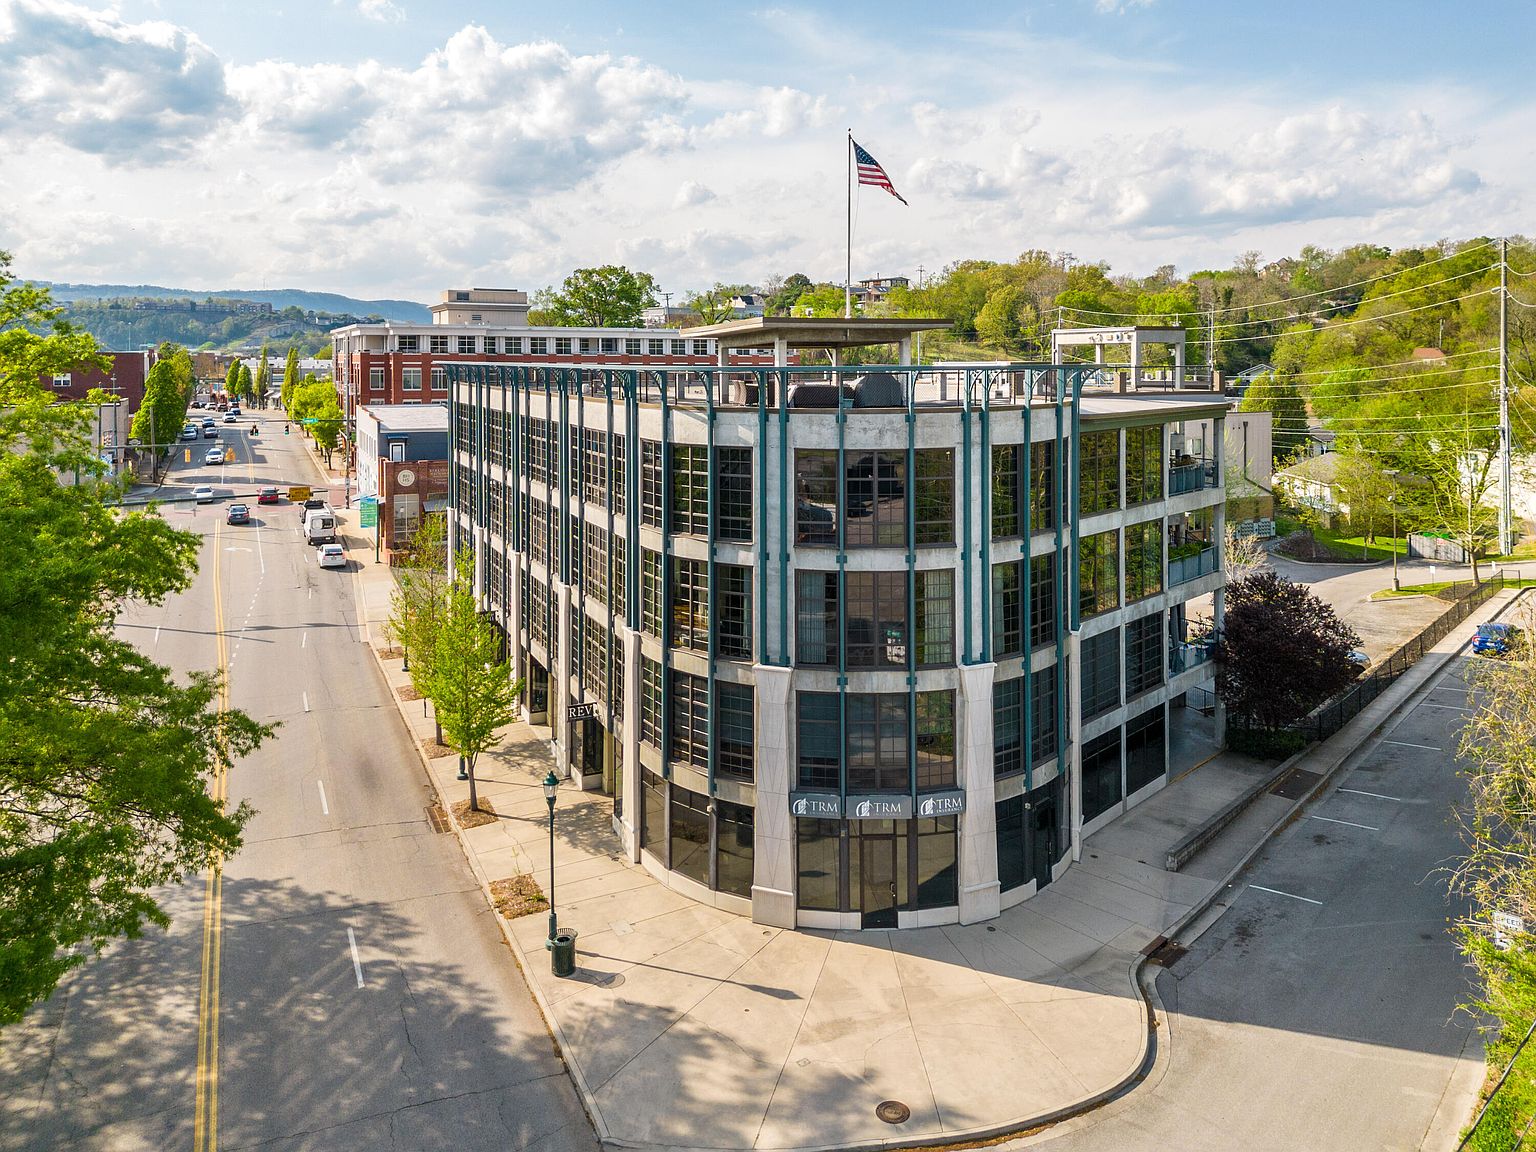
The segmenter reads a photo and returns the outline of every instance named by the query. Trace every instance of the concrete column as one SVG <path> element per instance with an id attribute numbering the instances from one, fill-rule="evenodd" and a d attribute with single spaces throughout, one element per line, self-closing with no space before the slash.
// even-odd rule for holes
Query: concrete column
<path id="1" fill-rule="evenodd" d="M 474 544 L 474 556 L 472 564 L 471 579 L 472 593 L 477 609 L 484 612 L 486 605 L 485 574 L 488 567 L 487 559 L 488 549 L 488 535 L 484 526 L 476 525 L 472 528 L 472 536 Z"/>
<path id="2" fill-rule="evenodd" d="M 789 347 L 787 338 L 780 336 L 775 336 L 773 343 L 773 363 L 775 367 L 786 367 L 789 363 Z"/>
<path id="3" fill-rule="evenodd" d="M 639 836 L 641 800 L 640 724 L 641 702 L 641 633 L 618 623 L 615 633 L 624 653 L 625 678 L 621 689 L 623 696 L 623 718 L 620 735 L 623 751 L 622 809 L 620 833 L 627 857 L 633 863 L 640 862 L 640 843 Z"/>
<path id="4" fill-rule="evenodd" d="M 1067 762 L 1072 845 L 1071 854 L 1073 862 L 1080 861 L 1082 852 L 1083 806 L 1082 795 L 1082 757 L 1081 630 L 1072 630 L 1068 636 L 1068 701 L 1067 724 L 1068 751 Z"/>
<path id="5" fill-rule="evenodd" d="M 454 577 L 456 571 L 457 549 L 457 510 L 450 506 L 446 511 L 446 553 L 447 571 L 450 582 Z"/>
<path id="6" fill-rule="evenodd" d="M 758 664 L 753 668 L 755 679 L 756 802 L 754 836 L 753 922 L 788 928 L 795 927 L 794 827 L 789 814 L 789 793 L 792 781 L 790 762 L 791 738 L 791 668 Z"/>
<path id="7" fill-rule="evenodd" d="M 1173 346 L 1175 363 L 1175 378 L 1174 385 L 1175 389 L 1184 387 L 1185 355 L 1185 345 L 1182 338 L 1176 341 Z"/>
<path id="8" fill-rule="evenodd" d="M 995 918 L 1000 912 L 1000 890 L 997 867 L 993 759 L 993 685 L 996 669 L 995 663 L 962 666 L 958 722 L 960 783 L 965 795 L 965 810 L 959 822 L 958 862 L 959 872 L 959 914 L 962 925 Z"/>
<path id="9" fill-rule="evenodd" d="M 570 587 L 555 581 L 554 588 L 557 602 L 556 625 L 559 631 L 557 647 L 558 657 L 550 671 L 549 701 L 551 730 L 555 747 L 557 774 L 568 780 L 572 778 L 572 754 L 566 708 L 570 702 L 570 672 L 572 664 L 570 619 L 573 608 Z"/>

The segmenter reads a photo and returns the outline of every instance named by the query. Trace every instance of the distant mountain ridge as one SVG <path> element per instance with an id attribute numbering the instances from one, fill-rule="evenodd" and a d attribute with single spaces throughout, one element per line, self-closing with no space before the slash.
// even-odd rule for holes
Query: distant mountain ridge
<path id="1" fill-rule="evenodd" d="M 237 299 L 271 304 L 274 310 L 297 307 L 307 312 L 321 312 L 359 316 L 381 315 L 385 319 L 408 323 L 426 323 L 431 320 L 428 306 L 412 301 L 385 299 L 367 300 L 334 293 L 305 291 L 296 289 L 260 290 L 225 289 L 200 291 L 168 288 L 155 285 L 83 284 L 40 281 L 33 282 L 49 289 L 55 301 L 65 303 L 80 300 L 100 300 L 118 298 L 186 298 L 200 301 L 208 298 Z"/>

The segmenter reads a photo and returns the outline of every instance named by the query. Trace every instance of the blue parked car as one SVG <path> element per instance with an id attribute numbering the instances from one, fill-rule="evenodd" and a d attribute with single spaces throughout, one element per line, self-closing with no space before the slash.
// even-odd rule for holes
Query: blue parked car
<path id="1" fill-rule="evenodd" d="M 1479 625 L 1472 646 L 1473 654 L 1501 656 L 1509 652 L 1511 648 L 1521 638 L 1521 630 L 1516 626 L 1506 623 L 1487 623 Z"/>

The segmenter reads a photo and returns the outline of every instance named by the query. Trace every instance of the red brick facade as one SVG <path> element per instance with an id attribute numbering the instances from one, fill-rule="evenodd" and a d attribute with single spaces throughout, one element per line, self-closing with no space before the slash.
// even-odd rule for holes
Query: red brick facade
<path id="1" fill-rule="evenodd" d="M 132 352 L 103 352 L 113 362 L 110 370 L 102 371 L 93 366 L 79 368 L 56 377 L 44 376 L 39 381 L 44 390 L 61 399 L 84 400 L 93 388 L 125 398 L 129 401 L 130 412 L 136 412 L 143 402 L 147 375 L 154 362 L 154 353 L 149 351 Z"/>

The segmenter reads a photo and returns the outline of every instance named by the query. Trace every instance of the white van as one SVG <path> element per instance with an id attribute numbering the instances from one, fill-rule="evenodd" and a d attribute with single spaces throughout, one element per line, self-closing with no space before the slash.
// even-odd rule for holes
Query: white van
<path id="1" fill-rule="evenodd" d="M 330 508 L 309 509 L 305 515 L 303 530 L 306 542 L 313 545 L 336 542 L 336 517 Z"/>

